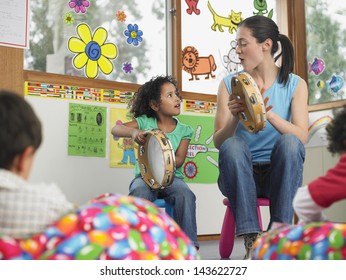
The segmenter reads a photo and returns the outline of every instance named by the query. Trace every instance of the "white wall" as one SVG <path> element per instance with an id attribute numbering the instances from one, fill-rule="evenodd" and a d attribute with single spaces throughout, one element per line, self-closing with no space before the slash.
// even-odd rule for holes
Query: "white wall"
<path id="1" fill-rule="evenodd" d="M 34 108 L 42 122 L 43 126 L 43 142 L 37 153 L 30 179 L 33 182 L 54 182 L 58 184 L 69 200 L 78 204 L 84 204 L 89 200 L 97 196 L 107 192 L 121 193 L 127 196 L 129 183 L 133 178 L 133 173 L 132 169 L 124 168 L 109 168 L 109 142 L 113 139 L 107 139 L 106 149 L 107 147 L 106 158 L 81 157 L 71 156 L 67 156 L 68 130 L 68 105 L 70 101 L 54 99 L 34 97 L 25 97 Z M 196 195 L 197 199 L 197 223 L 199 235 L 212 234 L 220 233 L 224 211 L 224 207 L 222 203 L 223 197 L 218 188 L 217 184 L 189 184 Z M 88 104 L 111 107 L 110 105 L 101 103 L 79 102 L 82 104 Z M 110 127 L 107 126 L 107 136 L 110 136 Z M 107 125 L 109 124 L 109 119 L 107 119 Z"/>
<path id="2" fill-rule="evenodd" d="M 109 144 L 110 138 L 106 145 L 106 158 L 99 158 L 67 156 L 68 126 L 68 107 L 69 101 L 45 98 L 27 97 L 27 100 L 31 103 L 43 124 L 43 132 L 44 138 L 43 143 L 37 153 L 30 180 L 34 182 L 56 182 L 66 195 L 69 200 L 78 204 L 82 204 L 95 197 L 107 192 L 113 192 L 127 195 L 129 184 L 133 177 L 132 169 L 122 168 L 109 168 Z M 198 235 L 219 234 L 221 229 L 225 208 L 222 203 L 223 197 L 216 184 L 188 184 L 197 196 L 197 217 Z M 304 170 L 303 185 L 323 174 L 338 161 L 338 157 L 332 157 L 325 147 L 307 148 Z M 346 202 L 342 201 L 326 211 L 328 217 L 336 221 L 346 221 Z M 269 223 L 269 207 L 261 207 L 264 227 Z M 95 105 L 111 107 L 109 105 L 95 102 Z M 111 129 L 107 127 L 108 137 Z M 92 104 L 94 103 L 82 102 L 82 104 Z M 109 118 L 106 123 L 109 124 Z"/>

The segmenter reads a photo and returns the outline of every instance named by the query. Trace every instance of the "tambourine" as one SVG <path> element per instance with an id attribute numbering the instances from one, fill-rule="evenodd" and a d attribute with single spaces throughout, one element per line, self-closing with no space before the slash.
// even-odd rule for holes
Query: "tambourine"
<path id="1" fill-rule="evenodd" d="M 233 76 L 231 81 L 232 95 L 234 95 L 238 98 L 245 101 L 246 107 L 245 111 L 238 113 L 239 118 L 243 124 L 246 129 L 251 133 L 256 133 L 265 128 L 266 122 L 266 110 L 263 99 L 258 87 L 252 77 L 248 73 L 244 72 L 234 77 Z"/>
<path id="2" fill-rule="evenodd" d="M 143 179 L 150 188 L 154 189 L 162 189 L 168 187 L 173 181 L 176 167 L 175 162 L 175 154 L 170 141 L 164 133 L 158 129 L 155 129 L 147 132 L 146 140 L 146 144 L 138 146 L 138 161 L 141 174 Z"/>

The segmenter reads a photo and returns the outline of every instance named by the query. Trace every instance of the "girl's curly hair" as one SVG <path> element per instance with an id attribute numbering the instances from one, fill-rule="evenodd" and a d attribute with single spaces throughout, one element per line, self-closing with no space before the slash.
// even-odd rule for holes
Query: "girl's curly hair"
<path id="1" fill-rule="evenodd" d="M 346 107 L 345 105 L 342 109 L 337 111 L 332 121 L 328 124 L 326 128 L 327 134 L 327 138 L 329 142 L 327 149 L 333 154 L 340 154 L 346 152 L 346 147 L 345 143 L 346 139 Z"/>
<path id="2" fill-rule="evenodd" d="M 152 102 L 157 102 L 155 103 L 160 104 L 161 100 L 161 88 L 163 84 L 168 83 L 172 83 L 175 87 L 178 93 L 177 82 L 171 75 L 166 76 L 162 75 L 153 77 L 147 82 L 140 87 L 128 104 L 128 108 L 130 109 L 130 115 L 134 118 L 138 117 L 142 115 L 146 115 L 148 117 L 156 117 L 156 113 L 151 107 Z"/>

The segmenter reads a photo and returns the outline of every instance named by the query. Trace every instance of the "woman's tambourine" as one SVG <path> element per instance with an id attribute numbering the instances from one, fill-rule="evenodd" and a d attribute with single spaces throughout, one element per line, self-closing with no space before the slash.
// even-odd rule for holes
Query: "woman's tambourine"
<path id="1" fill-rule="evenodd" d="M 146 141 L 145 145 L 140 145 L 138 149 L 138 161 L 141 174 L 143 179 L 150 188 L 155 189 L 161 189 L 166 187 L 170 185 L 173 181 L 176 167 L 175 162 L 175 154 L 170 141 L 166 135 L 162 131 L 155 129 L 147 132 Z"/>
<path id="2" fill-rule="evenodd" d="M 266 111 L 263 100 L 262 96 L 255 82 L 251 76 L 248 73 L 244 72 L 234 77 L 233 76 L 231 81 L 232 95 L 234 95 L 238 98 L 245 101 L 246 107 L 245 111 L 238 113 L 239 118 L 243 124 L 246 129 L 251 133 L 256 133 L 265 128 L 266 120 Z"/>

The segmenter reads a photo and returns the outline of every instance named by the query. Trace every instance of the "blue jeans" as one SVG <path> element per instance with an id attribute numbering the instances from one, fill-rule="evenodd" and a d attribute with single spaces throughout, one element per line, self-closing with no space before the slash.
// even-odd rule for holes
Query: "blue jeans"
<path id="1" fill-rule="evenodd" d="M 167 202 L 173 205 L 174 211 L 174 219 L 176 222 L 186 234 L 194 244 L 197 248 L 199 245 L 197 239 L 196 209 L 196 199 L 195 194 L 191 191 L 186 183 L 182 179 L 175 177 L 171 185 L 161 190 L 155 190 L 150 188 L 144 181 L 141 177 L 137 177 L 132 180 L 130 186 L 130 190 L 129 195 L 138 197 L 143 198 L 152 202 L 159 198 L 163 198 Z"/>
<path id="2" fill-rule="evenodd" d="M 247 143 L 240 138 L 236 136 L 227 139 L 220 148 L 219 153 L 219 175 L 218 182 L 219 188 L 223 195 L 229 199 L 235 219 L 237 236 L 250 233 L 259 233 L 261 232 L 258 220 L 256 204 L 257 204 L 257 197 L 264 197 L 269 198 L 270 204 L 270 222 L 268 228 L 269 230 L 273 222 L 292 223 L 294 213 L 292 203 L 297 188 L 301 186 L 302 180 L 303 165 L 305 158 L 305 147 L 295 135 L 285 134 L 280 136 L 273 148 L 271 155 L 271 162 L 261 163 L 253 163 L 250 151 Z"/>

